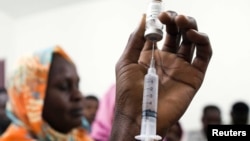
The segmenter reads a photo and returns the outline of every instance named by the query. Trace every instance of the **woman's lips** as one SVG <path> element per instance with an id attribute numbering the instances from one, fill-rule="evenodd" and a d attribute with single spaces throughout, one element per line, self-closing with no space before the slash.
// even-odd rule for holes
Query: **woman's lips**
<path id="1" fill-rule="evenodd" d="M 83 115 L 83 108 L 75 108 L 71 110 L 70 109 L 70 114 L 74 117 L 82 117 Z"/>

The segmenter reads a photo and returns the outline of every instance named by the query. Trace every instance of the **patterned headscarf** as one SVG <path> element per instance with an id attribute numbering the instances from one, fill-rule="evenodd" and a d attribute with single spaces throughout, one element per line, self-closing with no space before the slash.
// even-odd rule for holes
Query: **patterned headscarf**
<path id="1" fill-rule="evenodd" d="M 28 141 L 35 140 L 31 137 L 35 136 L 41 140 L 46 140 L 52 141 L 56 140 L 65 141 L 79 141 L 77 140 L 89 141 L 89 138 L 84 129 L 75 129 L 70 133 L 66 135 L 59 133 L 51 128 L 42 118 L 42 113 L 46 90 L 48 78 L 49 70 L 52 60 L 53 53 L 57 53 L 59 54 L 70 62 L 73 63 L 72 61 L 62 49 L 60 46 L 56 46 L 35 53 L 30 56 L 28 56 L 21 58 L 14 70 L 14 71 L 9 79 L 8 86 L 8 92 L 10 101 L 7 106 L 7 115 L 12 119 L 12 124 L 0 139 L 0 141 L 5 140 L 26 140 Z"/>

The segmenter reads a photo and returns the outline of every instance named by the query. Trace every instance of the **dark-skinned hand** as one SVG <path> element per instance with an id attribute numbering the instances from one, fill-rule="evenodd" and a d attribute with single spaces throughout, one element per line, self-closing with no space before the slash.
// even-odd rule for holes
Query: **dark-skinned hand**
<path id="1" fill-rule="evenodd" d="M 157 133 L 163 137 L 169 127 L 180 119 L 188 107 L 193 98 L 201 86 L 205 77 L 206 71 L 212 55 L 212 50 L 209 39 L 207 35 L 198 31 L 197 23 L 194 18 L 178 14 L 172 11 L 165 12 L 162 12 L 159 16 L 160 21 L 166 26 L 166 34 L 162 48 L 157 48 L 154 53 L 156 64 L 156 68 L 159 79 L 158 111 L 157 116 Z M 144 78 L 147 72 L 151 57 L 152 49 L 152 43 L 144 38 L 145 26 L 145 15 L 144 15 L 137 29 L 131 34 L 126 47 L 122 55 L 116 65 L 116 100 L 115 113 L 111 137 L 110 141 L 130 141 L 135 140 L 133 136 L 140 135 L 143 90 Z"/>

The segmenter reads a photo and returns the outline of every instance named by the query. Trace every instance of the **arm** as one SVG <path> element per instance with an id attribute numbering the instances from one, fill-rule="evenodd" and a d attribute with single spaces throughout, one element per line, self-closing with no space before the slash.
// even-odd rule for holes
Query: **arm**
<path id="1" fill-rule="evenodd" d="M 159 76 L 159 86 L 157 128 L 157 133 L 164 137 L 167 128 L 177 121 L 183 115 L 190 103 L 202 84 L 210 59 L 212 55 L 212 51 L 209 39 L 207 35 L 197 31 L 196 19 L 168 11 L 160 14 L 159 18 L 162 23 L 166 25 L 166 35 L 163 47 L 155 51 L 156 69 Z M 116 65 L 116 82 L 117 86 L 116 91 L 116 106 L 113 127 L 110 141 L 130 141 L 135 140 L 133 136 L 140 134 L 140 130 L 142 106 L 143 82 L 151 57 L 152 43 L 144 39 L 145 23 L 145 17 L 144 15 L 138 28 L 131 34 L 126 47 L 122 55 Z M 196 54 L 194 54 L 194 50 L 196 50 Z"/>

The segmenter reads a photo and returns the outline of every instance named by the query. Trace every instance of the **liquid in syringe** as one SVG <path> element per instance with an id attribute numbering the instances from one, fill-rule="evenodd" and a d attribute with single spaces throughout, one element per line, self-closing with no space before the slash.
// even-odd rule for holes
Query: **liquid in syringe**
<path id="1" fill-rule="evenodd" d="M 150 141 L 161 140 L 161 136 L 157 135 L 156 134 L 157 113 L 158 97 L 158 81 L 159 79 L 157 74 L 156 73 L 154 55 L 154 45 L 153 47 L 152 56 L 150 64 L 150 66 L 146 75 L 145 74 L 144 82 L 143 101 L 142 109 L 142 113 L 141 130 L 140 135 L 135 136 L 136 139 L 144 141 Z M 153 46 L 155 43 L 154 41 L 154 43 Z"/>

